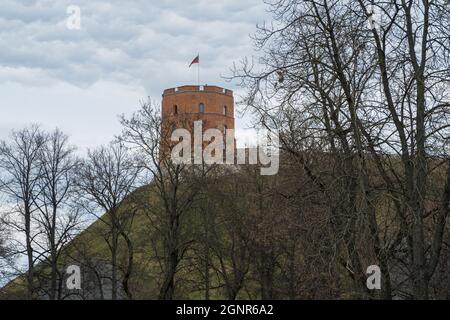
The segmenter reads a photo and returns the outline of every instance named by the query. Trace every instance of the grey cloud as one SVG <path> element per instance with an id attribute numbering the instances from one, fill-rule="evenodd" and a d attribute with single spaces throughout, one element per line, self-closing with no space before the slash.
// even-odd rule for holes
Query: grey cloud
<path id="1" fill-rule="evenodd" d="M 0 138 L 4 138 L 8 129 L 38 122 L 49 128 L 59 127 L 72 135 L 74 142 L 83 148 L 106 142 L 119 132 L 120 127 L 117 121 L 117 113 L 132 113 L 139 105 L 139 100 L 149 96 L 158 103 L 164 88 L 197 82 L 197 66 L 189 69 L 188 64 L 200 52 L 201 82 L 220 85 L 234 90 L 238 101 L 239 90 L 219 76 L 226 73 L 233 62 L 252 54 L 252 43 L 248 36 L 255 31 L 255 25 L 266 17 L 263 0 L 192 0 L 188 2 L 179 0 L 152 1 L 146 0 L 1 0 L 0 19 L 0 126 Z M 81 9 L 81 30 L 69 30 L 66 26 L 67 15 L 66 10 L 69 5 L 78 5 Z"/>
<path id="2" fill-rule="evenodd" d="M 102 79 L 113 81 L 129 81 L 139 83 L 146 88 L 150 94 L 154 94 L 156 85 L 172 83 L 175 79 L 162 79 L 170 75 L 181 81 L 187 80 L 189 71 L 185 69 L 191 58 L 200 50 L 204 80 L 221 82 L 219 74 L 224 73 L 234 60 L 250 53 L 251 45 L 248 34 L 252 33 L 258 18 L 264 18 L 264 6 L 260 0 L 245 1 L 235 0 L 212 1 L 200 0 L 187 2 L 170 0 L 159 2 L 138 0 L 133 2 L 116 0 L 107 2 L 88 0 L 71 1 L 67 0 L 58 1 L 38 0 L 22 1 L 2 0 L 2 10 L 0 14 L 0 45 L 3 49 L 0 53 L 0 66 L 20 69 L 24 67 L 47 72 L 48 76 L 82 87 L 87 87 Z M 82 30 L 70 30 L 66 28 L 67 6 L 75 3 L 81 8 Z M 4 77 L 0 77 L 0 81 L 5 81 Z M 22 77 L 16 77 L 17 81 Z"/>

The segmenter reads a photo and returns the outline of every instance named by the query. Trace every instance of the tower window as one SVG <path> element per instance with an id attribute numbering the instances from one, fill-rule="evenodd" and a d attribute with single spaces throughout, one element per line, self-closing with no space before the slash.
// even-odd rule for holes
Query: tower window
<path id="1" fill-rule="evenodd" d="M 200 113 L 204 113 L 204 105 L 205 104 L 201 103 L 199 105 L 199 111 Z"/>
<path id="2" fill-rule="evenodd" d="M 227 129 L 227 125 L 224 125 L 223 129 L 223 133 L 226 134 Z"/>
<path id="3" fill-rule="evenodd" d="M 174 105 L 173 110 L 173 114 L 178 114 L 178 106 L 176 105 Z"/>
<path id="4" fill-rule="evenodd" d="M 223 108 L 223 115 L 225 115 L 226 117 L 227 113 L 227 107 L 226 104 Z"/>

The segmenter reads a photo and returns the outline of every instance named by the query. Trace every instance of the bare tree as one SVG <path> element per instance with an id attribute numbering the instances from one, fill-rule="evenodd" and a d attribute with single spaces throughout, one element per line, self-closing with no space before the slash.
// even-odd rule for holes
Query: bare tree
<path id="1" fill-rule="evenodd" d="M 216 174 L 216 180 L 211 181 L 206 194 L 208 200 L 209 220 L 206 226 L 209 236 L 203 240 L 208 241 L 207 245 L 210 253 L 210 260 L 209 265 L 216 275 L 220 284 L 224 289 L 224 293 L 227 299 L 232 300 L 237 299 L 239 295 L 244 288 L 251 265 L 250 240 L 251 236 L 249 232 L 254 221 L 249 221 L 249 216 L 250 207 L 249 203 L 250 195 L 249 185 L 246 180 L 246 176 L 243 172 L 227 174 L 223 172 Z"/>
<path id="2" fill-rule="evenodd" d="M 450 18 L 450 7 L 443 1 L 402 1 L 391 3 L 376 2 L 370 9 L 368 1 L 359 1 L 361 11 L 368 17 L 375 11 L 381 14 L 378 24 L 380 28 L 372 28 L 370 39 L 377 57 L 376 65 L 380 77 L 384 101 L 379 104 L 388 116 L 389 137 L 383 135 L 383 139 L 389 144 L 384 149 L 390 148 L 400 156 L 404 178 L 399 181 L 397 189 L 402 189 L 402 207 L 401 218 L 406 230 L 402 230 L 407 236 L 407 242 L 410 253 L 409 269 L 413 286 L 413 297 L 419 299 L 428 299 L 429 283 L 439 261 L 449 208 L 450 192 L 450 163 L 447 143 L 449 137 L 450 77 L 450 30 L 444 26 Z M 431 193 L 428 187 L 433 171 L 442 166 L 447 169 L 443 169 L 444 181 L 436 196 Z M 377 140 L 365 133 L 371 151 L 380 153 L 382 149 L 377 144 Z M 382 174 L 389 170 L 397 177 L 400 173 L 389 165 L 382 165 Z M 390 175 L 384 175 L 385 183 L 390 183 L 394 178 Z M 389 45 L 395 39 L 397 46 Z M 429 227 L 431 232 L 426 235 Z"/>
<path id="3" fill-rule="evenodd" d="M 24 249 L 18 253 L 25 253 L 27 258 L 27 270 L 26 274 L 27 292 L 27 297 L 30 299 L 34 298 L 34 287 L 33 283 L 34 277 L 35 262 L 39 259 L 41 253 L 36 254 L 35 243 L 35 239 L 38 234 L 36 227 L 33 221 L 37 208 L 34 204 L 39 192 L 39 186 L 38 182 L 42 173 L 39 158 L 42 148 L 46 141 L 45 136 L 38 126 L 34 125 L 31 127 L 17 131 L 13 131 L 10 142 L 0 141 L 0 189 L 7 198 L 8 213 L 6 219 L 9 226 L 16 232 L 20 233 L 25 238 Z"/>
<path id="4" fill-rule="evenodd" d="M 103 236 L 108 245 L 111 255 L 111 284 L 112 300 L 118 299 L 118 260 L 119 238 L 122 236 L 126 242 L 130 256 L 128 268 L 131 268 L 132 260 L 132 244 L 127 232 L 132 215 L 125 207 L 123 211 L 119 210 L 123 200 L 127 197 L 135 190 L 139 169 L 134 160 L 129 154 L 127 148 L 122 144 L 118 143 L 114 143 L 106 147 L 101 147 L 93 151 L 89 151 L 88 157 L 82 165 L 77 178 L 77 185 L 79 189 L 79 196 L 86 201 L 86 208 L 107 226 L 107 231 Z M 128 288 L 127 280 L 124 284 L 124 291 L 130 299 L 131 293 Z M 104 215 L 98 214 L 98 209 L 103 210 Z"/>
<path id="5" fill-rule="evenodd" d="M 235 75 L 249 91 L 244 103 L 258 115 L 258 120 L 269 129 L 280 129 L 283 148 L 296 157 L 314 183 L 329 201 L 332 218 L 338 232 L 343 232 L 338 243 L 343 245 L 338 251 L 344 266 L 354 280 L 360 296 L 367 296 L 364 280 L 364 267 L 374 254 L 384 276 L 382 288 L 384 298 L 392 298 L 394 287 L 397 295 L 409 295 L 396 284 L 391 283 L 392 268 L 398 273 L 400 264 L 405 264 L 411 285 L 411 297 L 421 299 L 428 298 L 428 284 L 439 262 L 444 232 L 448 228 L 449 182 L 448 140 L 449 74 L 450 40 L 448 28 L 444 27 L 450 16 L 449 6 L 442 1 L 358 1 L 358 7 L 349 1 L 313 1 L 279 0 L 269 6 L 278 24 L 260 26 L 255 38 L 257 46 L 262 54 L 256 66 L 244 59 L 242 69 L 235 69 Z M 333 164 L 335 179 L 330 180 L 308 162 L 304 154 L 318 146 Z M 385 210 L 381 221 L 377 213 L 384 199 L 388 198 L 389 210 Z M 343 190 L 340 200 L 335 196 L 336 185 Z M 364 246 L 358 245 L 358 239 L 364 239 Z"/>
<path id="6" fill-rule="evenodd" d="M 60 299 L 62 293 L 61 286 L 63 278 L 58 263 L 64 246 L 70 241 L 77 230 L 77 227 L 80 222 L 80 211 L 73 207 L 69 201 L 73 198 L 75 177 L 75 173 L 79 163 L 74 154 L 75 148 L 68 144 L 68 136 L 57 129 L 47 136 L 46 142 L 42 147 L 39 154 L 40 168 L 41 175 L 38 180 L 38 184 L 39 192 L 33 200 L 37 210 L 36 219 L 42 232 L 44 238 L 43 251 L 48 253 L 44 261 L 44 265 L 50 266 L 50 286 L 48 295 L 51 300 Z"/>
<path id="7" fill-rule="evenodd" d="M 162 240 L 162 249 L 158 251 L 158 246 L 154 246 L 156 256 L 161 265 L 163 277 L 158 298 L 168 300 L 174 298 L 175 284 L 175 277 L 180 262 L 194 240 L 189 225 L 190 213 L 203 185 L 202 182 L 209 169 L 202 166 L 197 167 L 174 163 L 169 155 L 173 145 L 170 139 L 172 126 L 163 126 L 159 112 L 154 109 L 150 103 L 143 103 L 142 108 L 129 119 L 122 117 L 121 122 L 124 129 L 120 138 L 137 152 L 138 156 L 141 160 L 141 165 L 152 180 L 151 197 L 154 201 L 150 202 L 146 208 L 147 216 L 154 230 Z M 187 120 L 179 124 L 187 129 L 192 128 L 193 124 Z"/>

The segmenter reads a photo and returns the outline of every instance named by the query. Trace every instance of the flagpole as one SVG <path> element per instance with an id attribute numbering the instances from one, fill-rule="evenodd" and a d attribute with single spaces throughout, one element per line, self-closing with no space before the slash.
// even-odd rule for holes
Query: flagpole
<path id="1" fill-rule="evenodd" d="M 198 54 L 198 58 L 199 60 L 197 64 L 198 66 L 198 86 L 200 86 L 200 61 L 199 52 Z"/>

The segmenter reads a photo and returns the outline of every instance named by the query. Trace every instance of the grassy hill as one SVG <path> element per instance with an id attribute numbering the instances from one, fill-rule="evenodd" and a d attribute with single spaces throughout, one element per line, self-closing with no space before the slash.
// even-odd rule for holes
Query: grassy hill
<path id="1" fill-rule="evenodd" d="M 109 226 L 104 222 L 108 220 L 108 213 L 105 214 L 80 233 L 63 249 L 59 262 L 62 278 L 61 276 L 62 298 L 93 299 L 110 298 L 110 251 L 106 240 L 109 236 Z M 156 232 L 149 219 L 149 212 L 145 209 L 152 205 L 154 215 L 155 207 L 161 205 L 152 185 L 147 185 L 136 190 L 121 203 L 118 215 L 125 216 L 129 221 L 127 232 L 133 244 L 133 271 L 131 275 L 129 285 L 134 299 L 156 299 L 161 285 L 162 272 L 160 263 L 162 258 L 154 253 L 161 250 L 161 235 Z M 178 298 L 199 299 L 204 298 L 201 290 L 185 289 L 190 283 L 200 281 L 192 271 L 191 259 L 180 265 L 177 277 L 181 281 L 178 285 Z M 24 276 L 19 276 L 0 290 L 0 299 L 21 299 L 26 297 L 26 282 Z M 65 282 L 67 277 L 64 273 L 68 265 L 77 265 L 81 267 L 82 279 L 82 289 L 70 291 L 65 289 Z M 128 249 L 124 240 L 120 237 L 118 260 L 120 276 L 128 265 Z M 36 286 L 46 286 L 50 269 L 39 264 L 36 268 L 36 273 L 41 280 L 36 281 Z M 210 298 L 223 298 L 223 293 L 218 289 L 211 289 Z M 39 292 L 38 297 L 45 296 L 45 292 Z M 211 287 L 217 287 L 212 279 Z M 197 222 L 191 222 L 190 227 Z M 122 287 L 119 283 L 119 292 Z M 126 298 L 122 292 L 121 297 Z"/>
<path id="2" fill-rule="evenodd" d="M 279 299 L 310 299 L 365 298 L 355 285 L 344 236 L 349 224 L 339 224 L 337 213 L 347 218 L 352 207 L 347 190 L 342 188 L 339 180 L 330 175 L 324 158 L 318 155 L 317 164 L 322 175 L 322 181 L 330 186 L 330 192 L 324 193 L 317 184 L 311 183 L 311 178 L 304 169 L 286 166 L 277 176 L 260 176 L 259 171 L 249 167 L 243 168 L 236 174 L 227 174 L 217 180 L 205 182 L 205 187 L 181 222 L 181 237 L 188 245 L 175 274 L 175 299 L 229 299 L 257 299 L 267 296 Z M 163 243 L 166 232 L 166 215 L 154 184 L 138 189 L 125 199 L 119 209 L 119 215 L 128 221 L 126 231 L 133 245 L 133 261 L 129 287 L 134 299 L 157 299 L 164 276 L 164 263 L 167 258 Z M 107 299 L 111 297 L 110 252 L 106 239 L 110 238 L 107 213 L 82 232 L 64 248 L 60 260 L 62 299 Z M 391 199 L 384 189 L 375 188 L 370 192 L 382 243 L 391 243 L 397 239 L 400 224 Z M 373 240 L 366 219 L 362 214 L 352 234 L 356 241 L 355 246 L 363 269 L 377 262 L 373 249 Z M 398 241 L 396 256 L 389 260 L 391 277 L 403 292 L 409 289 L 401 259 L 407 256 L 404 244 Z M 432 282 L 435 297 L 446 295 L 442 285 L 448 277 L 449 250 L 444 248 L 441 261 Z M 19 277 L 0 290 L 0 299 L 25 298 L 25 278 Z M 72 264 L 80 266 L 82 274 L 82 290 L 70 291 L 65 289 L 65 269 Z M 119 298 L 126 298 L 120 281 L 128 267 L 129 250 L 124 238 L 119 238 Z M 443 186 L 443 171 L 436 170 L 430 179 L 430 209 L 440 200 L 433 195 Z M 41 287 L 45 288 L 49 270 L 39 265 L 37 272 Z M 382 179 L 371 174 L 371 182 L 377 187 Z M 379 292 L 374 292 L 370 298 L 376 298 Z M 432 224 L 432 218 L 426 222 Z"/>

